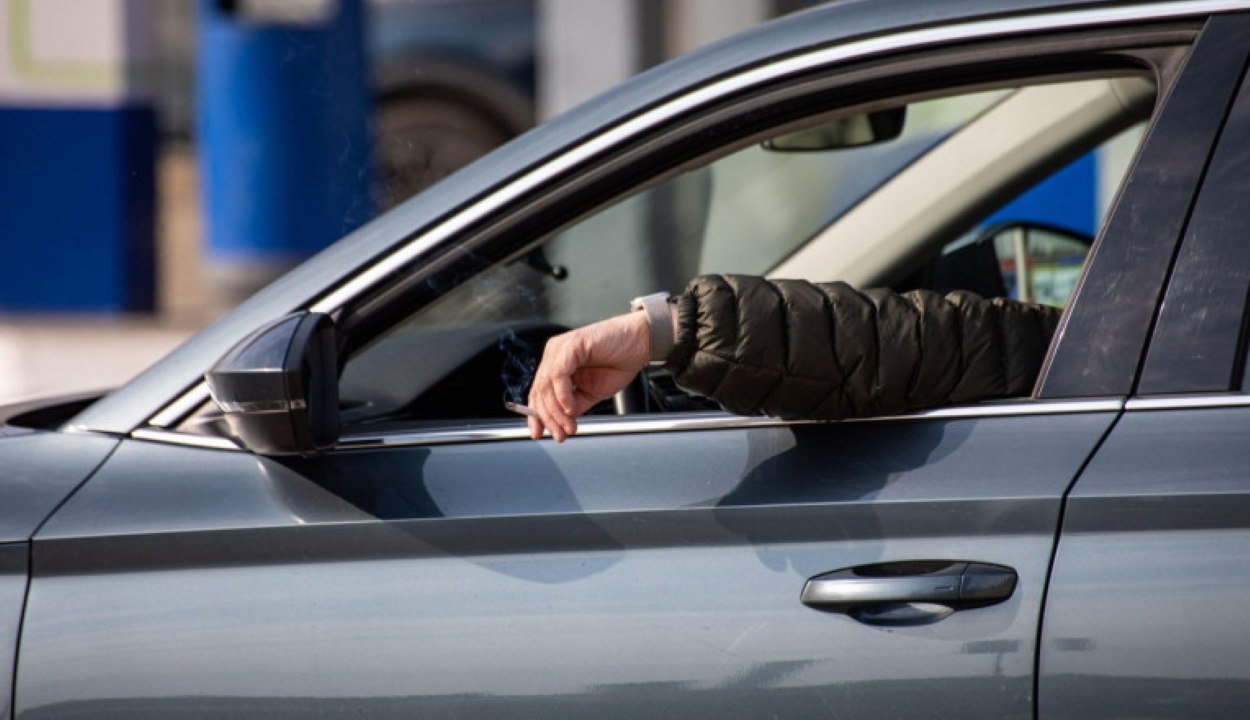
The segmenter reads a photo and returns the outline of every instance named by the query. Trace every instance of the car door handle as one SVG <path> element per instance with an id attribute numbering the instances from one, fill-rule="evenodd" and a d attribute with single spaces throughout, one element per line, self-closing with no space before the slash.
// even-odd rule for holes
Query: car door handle
<path id="1" fill-rule="evenodd" d="M 988 606 L 1004 601 L 1014 593 L 1018 575 L 1010 568 L 986 563 L 938 560 L 883 563 L 842 569 L 809 578 L 800 595 L 804 605 L 823 611 L 845 614 L 861 622 L 874 625 L 908 625 L 925 624 L 943 619 L 957 610 Z"/>

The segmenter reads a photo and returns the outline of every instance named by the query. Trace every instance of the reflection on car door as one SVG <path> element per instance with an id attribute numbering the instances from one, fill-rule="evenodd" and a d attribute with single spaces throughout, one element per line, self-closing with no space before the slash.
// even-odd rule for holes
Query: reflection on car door
<path id="1" fill-rule="evenodd" d="M 1226 123 L 1179 253 L 1134 399 L 1073 490 L 1065 515 L 1046 612 L 1041 652 L 1040 717 L 1244 717 L 1250 714 L 1250 644 L 1245 609 L 1250 602 L 1250 456 L 1250 401 L 1244 380 L 1246 298 L 1250 296 L 1250 255 L 1246 251 L 1246 228 L 1250 226 L 1245 168 L 1250 160 L 1250 93 L 1244 83 Z"/>
<path id="2" fill-rule="evenodd" d="M 318 460 L 278 463 L 242 455 L 129 442 L 41 534 L 24 638 L 18 698 L 24 713 L 81 712 L 95 716 L 265 716 L 360 711 L 374 716 L 549 717 L 568 714 L 751 717 L 894 711 L 912 716 L 1003 717 L 1030 713 L 1036 625 L 1062 492 L 1114 416 L 1094 406 L 1075 413 L 764 427 L 578 438 L 562 446 L 525 440 L 341 452 Z M 964 609 L 933 623 L 896 626 L 806 607 L 799 598 L 808 579 L 840 568 L 917 560 L 975 561 L 1010 568 L 1019 575 L 1014 593 L 995 605 Z M 200 472 L 168 475 L 161 468 L 190 465 Z M 230 527 L 219 523 L 225 508 L 234 511 Z"/>

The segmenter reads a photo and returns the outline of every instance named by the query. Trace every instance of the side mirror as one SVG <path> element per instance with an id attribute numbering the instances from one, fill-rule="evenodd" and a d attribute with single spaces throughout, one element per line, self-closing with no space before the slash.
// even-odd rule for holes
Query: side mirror
<path id="1" fill-rule="evenodd" d="M 958 289 L 971 291 L 986 297 L 1003 297 L 1061 307 L 1066 304 L 1077 283 L 1095 238 L 1082 232 L 1054 225 L 1024 220 L 1010 220 L 984 227 L 947 246 L 930 266 L 930 289 L 943 293 Z"/>
<path id="2" fill-rule="evenodd" d="M 312 455 L 331 447 L 337 442 L 339 433 L 337 333 L 333 320 L 323 313 L 302 313 L 286 317 L 262 328 L 243 340 L 223 356 L 205 376 L 212 398 L 221 410 L 232 434 L 250 451 L 266 455 Z"/>

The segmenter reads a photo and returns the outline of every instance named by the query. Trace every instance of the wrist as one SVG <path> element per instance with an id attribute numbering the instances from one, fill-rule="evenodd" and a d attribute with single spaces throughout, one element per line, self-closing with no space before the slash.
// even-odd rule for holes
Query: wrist
<path id="1" fill-rule="evenodd" d="M 675 343 L 676 328 L 675 314 L 669 293 L 656 293 L 635 298 L 631 303 L 632 314 L 641 316 L 645 319 L 648 341 L 648 359 L 651 364 L 662 364 L 671 352 Z"/>

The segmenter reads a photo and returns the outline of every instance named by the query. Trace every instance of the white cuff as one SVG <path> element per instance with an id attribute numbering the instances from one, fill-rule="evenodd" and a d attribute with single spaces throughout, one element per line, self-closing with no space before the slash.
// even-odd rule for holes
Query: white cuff
<path id="1" fill-rule="evenodd" d="M 650 343 L 650 362 L 654 364 L 665 362 L 675 344 L 670 296 L 666 291 L 634 298 L 631 302 L 631 310 L 645 312 L 649 327 Z"/>

